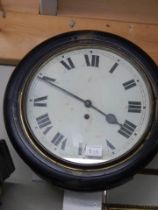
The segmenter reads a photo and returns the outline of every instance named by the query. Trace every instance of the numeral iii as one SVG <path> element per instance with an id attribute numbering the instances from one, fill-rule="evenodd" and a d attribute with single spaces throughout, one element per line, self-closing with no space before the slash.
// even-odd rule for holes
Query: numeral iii
<path id="1" fill-rule="evenodd" d="M 137 113 L 141 113 L 141 102 L 135 101 L 129 101 L 128 104 L 128 112 Z"/>

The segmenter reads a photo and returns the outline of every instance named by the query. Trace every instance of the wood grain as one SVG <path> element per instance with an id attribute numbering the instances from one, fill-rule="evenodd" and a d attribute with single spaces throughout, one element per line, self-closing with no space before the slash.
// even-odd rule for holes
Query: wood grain
<path id="1" fill-rule="evenodd" d="M 0 56 L 1 62 L 17 63 L 26 53 L 38 44 L 48 38 L 56 35 L 61 33 L 76 30 L 81 30 L 88 29 L 104 31 L 110 32 L 121 36 L 130 40 L 142 48 L 158 63 L 158 24 L 147 24 L 129 23 L 118 21 L 100 20 L 80 18 L 59 17 L 55 16 L 45 16 L 22 13 L 6 12 L 6 18 L 0 17 Z"/>
<path id="2" fill-rule="evenodd" d="M 129 21 L 143 23 L 152 23 L 157 24 L 158 22 L 158 0 L 74 0 L 58 0 L 58 15 L 65 16 L 86 17 L 91 18 L 95 18 L 113 20 L 119 20 L 128 22 Z"/>
<path id="3" fill-rule="evenodd" d="M 4 11 L 8 11 L 19 12 L 29 13 L 38 14 L 39 12 L 39 0 L 1 0 L 1 6 Z"/>

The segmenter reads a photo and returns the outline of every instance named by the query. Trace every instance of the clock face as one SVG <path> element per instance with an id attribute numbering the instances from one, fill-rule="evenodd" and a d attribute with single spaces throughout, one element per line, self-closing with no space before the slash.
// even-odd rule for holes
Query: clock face
<path id="1" fill-rule="evenodd" d="M 158 83 L 158 75 L 157 66 L 147 54 L 134 44 L 122 38 L 115 35 L 102 32 L 92 31 L 77 31 L 59 35 L 42 43 L 25 56 L 16 68 L 7 86 L 4 103 L 4 116 L 6 128 L 11 141 L 16 150 L 27 164 L 37 173 L 44 178 L 61 187 L 74 190 L 87 191 L 103 190 L 117 186 L 133 177 L 134 174 L 149 162 L 156 153 L 158 148 L 158 117 L 157 113 Z"/>
<path id="2" fill-rule="evenodd" d="M 121 157 L 133 149 L 141 141 L 143 136 L 147 132 L 152 114 L 152 96 L 150 86 L 146 77 L 140 70 L 135 63 L 126 58 L 116 53 L 116 51 L 105 48 L 95 46 L 92 48 L 84 46 L 78 46 L 78 47 L 62 51 L 55 56 L 52 56 L 44 62 L 36 69 L 27 86 L 25 94 L 25 117 L 28 126 L 35 139 L 45 150 L 61 159 L 75 163 L 84 164 L 89 164 L 106 163 Z"/>

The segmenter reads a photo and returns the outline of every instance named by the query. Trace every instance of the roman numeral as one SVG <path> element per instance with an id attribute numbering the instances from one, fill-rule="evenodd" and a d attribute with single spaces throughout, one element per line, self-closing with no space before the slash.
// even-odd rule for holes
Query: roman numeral
<path id="1" fill-rule="evenodd" d="M 66 145 L 67 139 L 64 137 L 65 136 L 60 133 L 58 131 L 55 136 L 53 138 L 51 142 L 56 146 L 57 146 L 61 145 L 61 149 L 64 150 Z"/>
<path id="2" fill-rule="evenodd" d="M 83 155 L 84 150 L 85 152 L 86 144 L 82 143 L 79 143 L 78 151 L 78 155 L 81 155 L 79 156 Z"/>
<path id="3" fill-rule="evenodd" d="M 74 65 L 71 58 L 70 57 L 66 59 L 68 60 L 65 61 L 63 60 L 59 62 L 68 70 L 70 70 L 76 67 Z"/>
<path id="4" fill-rule="evenodd" d="M 44 136 L 45 135 L 51 130 L 53 126 L 50 126 L 46 128 L 43 132 Z"/>
<path id="5" fill-rule="evenodd" d="M 129 101 L 128 104 L 128 112 L 137 113 L 141 113 L 141 102 L 137 101 Z"/>
<path id="6" fill-rule="evenodd" d="M 127 120 L 125 120 L 124 124 L 123 124 L 118 132 L 119 133 L 125 137 L 128 138 L 131 136 L 136 128 L 136 125 L 135 125 L 129 121 Z"/>
<path id="7" fill-rule="evenodd" d="M 127 90 L 137 85 L 136 84 L 136 83 L 133 79 L 128 81 L 124 83 L 123 84 L 124 89 L 125 87 L 125 90 Z"/>
<path id="8" fill-rule="evenodd" d="M 108 147 L 112 150 L 116 149 L 112 143 L 109 142 L 111 141 L 106 140 L 106 143 Z"/>
<path id="9" fill-rule="evenodd" d="M 111 68 L 109 72 L 112 73 L 113 73 L 119 64 L 117 63 L 115 63 Z"/>
<path id="10" fill-rule="evenodd" d="M 80 142 L 78 149 L 78 155 L 82 155 L 83 147 L 82 149 L 82 144 Z"/>
<path id="11" fill-rule="evenodd" d="M 43 129 L 44 128 L 43 134 L 45 135 L 50 131 L 53 126 L 52 127 L 51 122 L 49 118 L 48 114 L 43 114 L 45 115 L 42 115 L 36 118 L 37 123 L 40 129 Z"/>
<path id="12" fill-rule="evenodd" d="M 46 101 L 48 97 L 49 96 L 42 96 L 44 97 L 35 98 L 34 101 L 34 106 L 42 107 L 46 107 L 47 105 Z"/>
<path id="13" fill-rule="evenodd" d="M 91 55 L 91 59 L 88 55 L 84 55 L 87 66 L 98 67 L 99 65 L 99 56 L 95 55 Z"/>
<path id="14" fill-rule="evenodd" d="M 42 128 L 46 126 L 51 124 L 51 122 L 49 118 L 48 114 L 43 114 L 45 115 L 42 115 L 36 118 L 39 128 Z"/>

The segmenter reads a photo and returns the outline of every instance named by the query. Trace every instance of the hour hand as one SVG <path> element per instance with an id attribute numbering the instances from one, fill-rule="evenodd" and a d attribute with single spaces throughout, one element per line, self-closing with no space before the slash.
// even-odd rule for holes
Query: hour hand
<path id="1" fill-rule="evenodd" d="M 106 117 L 106 121 L 111 124 L 116 124 L 122 126 L 122 124 L 118 122 L 118 121 L 115 115 L 110 113 L 111 114 L 107 114 Z"/>
<path id="2" fill-rule="evenodd" d="M 107 114 L 101 110 L 96 107 L 92 105 L 91 104 L 91 108 L 92 108 L 96 111 L 103 115 L 104 116 L 106 121 L 110 124 L 116 124 L 120 126 L 122 126 L 122 124 L 118 122 L 118 121 L 115 115 L 111 113 Z"/>

